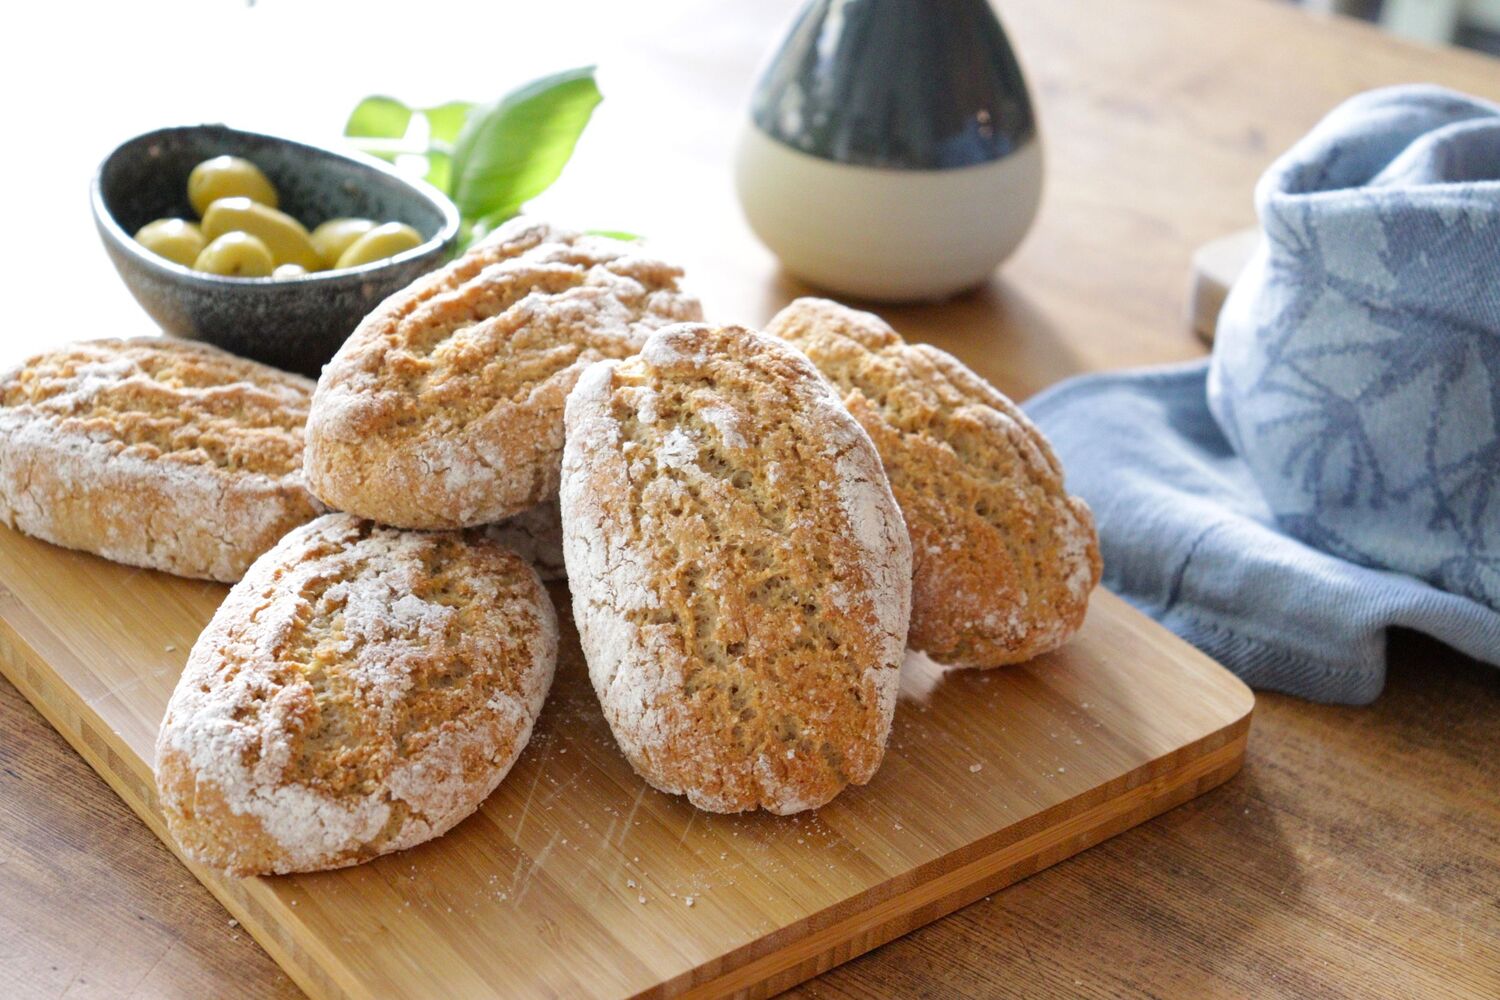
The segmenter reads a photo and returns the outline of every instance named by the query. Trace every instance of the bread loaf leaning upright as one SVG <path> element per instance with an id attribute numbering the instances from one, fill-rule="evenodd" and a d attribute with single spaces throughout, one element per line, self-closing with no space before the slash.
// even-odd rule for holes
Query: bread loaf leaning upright
<path id="1" fill-rule="evenodd" d="M 162 723 L 156 747 L 156 780 L 168 830 L 192 859 L 237 876 L 339 868 L 439 836 L 470 814 L 501 781 L 525 746 L 552 679 L 559 635 L 551 602 L 535 574 L 521 558 L 476 533 L 417 533 L 379 527 L 346 514 L 330 514 L 294 531 L 258 561 L 230 593 L 192 649 Z"/>
<path id="2" fill-rule="evenodd" d="M 1013 402 L 951 355 L 925 344 L 909 345 L 879 317 L 826 300 L 799 298 L 773 318 L 767 330 L 799 347 L 837 388 L 847 407 L 874 440 L 911 534 L 914 570 L 910 645 L 949 665 L 989 667 L 1022 661 L 1061 646 L 1080 628 L 1101 570 L 1098 542 L 1088 505 L 1065 491 L 1063 470 L 1045 438 Z"/>
<path id="3" fill-rule="evenodd" d="M 310 380 L 235 356 L 208 345 L 165 337 L 82 341 L 32 357 L 0 379 L 0 523 L 52 543 L 97 554 L 114 561 L 192 577 L 231 582 L 290 529 L 323 512 L 303 481 L 303 431 L 313 386 Z"/>
<path id="4" fill-rule="evenodd" d="M 743 328 L 682 324 L 652 334 L 638 357 L 590 367 L 568 399 L 561 497 L 565 556 L 575 615 L 592 682 L 617 741 L 636 770 L 650 783 L 708 810 L 728 812 L 755 808 L 790 813 L 821 806 L 847 785 L 868 782 L 881 761 L 893 714 L 909 612 L 910 550 L 904 525 L 871 442 L 806 358 L 787 344 Z"/>
<path id="5" fill-rule="evenodd" d="M 507 519 L 555 496 L 563 446 L 563 410 L 567 393 L 588 363 L 635 354 L 650 331 L 674 322 L 701 318 L 699 303 L 679 288 L 680 271 L 630 243 L 559 229 L 523 217 L 509 222 L 457 260 L 387 299 L 366 317 L 324 369 L 312 405 L 308 426 L 307 475 L 313 492 L 332 507 L 395 526 L 424 529 L 468 527 Z"/>

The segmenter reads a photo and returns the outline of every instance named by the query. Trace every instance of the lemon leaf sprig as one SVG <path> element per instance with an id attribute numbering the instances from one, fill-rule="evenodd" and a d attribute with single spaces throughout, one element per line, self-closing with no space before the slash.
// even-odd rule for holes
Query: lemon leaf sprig
<path id="1" fill-rule="evenodd" d="M 487 104 L 453 101 L 430 107 L 413 107 L 391 96 L 378 95 L 365 98 L 352 110 L 343 131 L 363 151 L 418 173 L 453 199 L 464 221 L 461 247 L 479 238 L 519 212 L 524 204 L 547 189 L 561 174 L 602 96 L 595 79 L 595 67 L 587 66 L 560 72 L 532 81 Z"/>

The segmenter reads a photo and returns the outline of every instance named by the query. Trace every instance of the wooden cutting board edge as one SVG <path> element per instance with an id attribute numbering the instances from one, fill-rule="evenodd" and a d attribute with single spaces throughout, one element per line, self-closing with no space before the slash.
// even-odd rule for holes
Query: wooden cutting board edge
<path id="1" fill-rule="evenodd" d="M 1194 332 L 1202 342 L 1211 347 L 1214 343 L 1219 316 L 1231 288 L 1257 248 L 1261 239 L 1259 228 L 1252 227 L 1229 234 L 1202 245 L 1193 255 L 1188 297 L 1187 319 Z"/>
<path id="2" fill-rule="evenodd" d="M 5 614 L 0 619 L 0 673 L 6 677 L 190 871 L 310 998 L 344 998 L 352 996 L 298 942 L 283 936 L 266 907 L 285 908 L 269 891 L 259 898 L 260 879 L 233 880 L 201 866 L 184 856 L 167 830 L 156 800 L 153 773 L 138 773 L 114 733 L 107 734 L 89 721 L 86 702 L 66 685 L 48 685 L 44 658 L 22 639 L 11 622 L 12 615 L 26 612 L 20 602 L 5 600 Z M 294 919 L 295 911 L 290 911 L 284 919 Z M 0 585 L 0 595 L 9 596 Z"/>
<path id="3" fill-rule="evenodd" d="M 1147 764 L 970 845 L 826 909 L 645 992 L 640 997 L 771 996 L 1114 836 L 1229 780 L 1243 764 L 1254 703 L 1251 695 L 1241 718 Z M 115 791 L 307 995 L 318 999 L 364 996 L 343 986 L 359 982 L 329 949 L 315 955 L 281 928 L 297 920 L 296 911 L 275 897 L 264 879 L 231 880 L 184 857 L 166 830 L 149 768 L 138 774 L 117 734 L 101 732 L 89 719 L 88 705 L 73 689 L 46 684 L 48 660 L 21 637 L 11 620 L 31 613 L 0 584 L 0 670 Z"/>
<path id="4" fill-rule="evenodd" d="M 703 977 L 708 965 L 639 997 L 768 997 L 785 990 L 1093 846 L 1220 785 L 1236 774 L 1243 764 L 1250 721 L 1249 712 L 1242 719 L 1149 764 L 1032 817 L 1017 827 L 1043 827 L 1036 833 L 1016 839 L 1017 828 L 1007 829 L 895 880 L 912 886 L 873 903 L 868 897 L 890 892 L 890 882 L 755 943 L 754 951 L 775 950 L 735 966 L 739 953 L 728 954 L 715 965 L 732 967 L 695 986 L 683 981 Z"/>

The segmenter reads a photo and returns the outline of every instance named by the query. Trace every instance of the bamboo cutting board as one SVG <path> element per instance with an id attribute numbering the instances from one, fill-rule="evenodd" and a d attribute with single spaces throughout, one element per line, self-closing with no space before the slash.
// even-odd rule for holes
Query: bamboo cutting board
<path id="1" fill-rule="evenodd" d="M 1103 590 L 1096 593 L 1085 631 L 1065 650 L 1018 668 L 948 673 L 916 657 L 908 661 L 887 759 L 872 782 L 803 817 L 713 816 L 644 786 L 617 751 L 590 689 L 562 589 L 553 591 L 565 632 L 555 685 L 532 741 L 509 777 L 476 815 L 436 842 L 339 873 L 238 880 L 188 866 L 302 987 L 314 997 L 612 997 L 775 993 L 1113 835 L 1226 780 L 1241 764 L 1254 699 L 1237 679 Z M 156 729 L 191 644 L 221 599 L 225 588 L 120 566 L 0 530 L 0 668 L 160 837 L 164 836 L 149 765 Z"/>

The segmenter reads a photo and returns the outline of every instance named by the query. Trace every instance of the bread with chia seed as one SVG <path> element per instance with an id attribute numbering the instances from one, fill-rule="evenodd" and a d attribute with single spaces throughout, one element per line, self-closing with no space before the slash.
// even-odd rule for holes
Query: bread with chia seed
<path id="1" fill-rule="evenodd" d="M 311 380 L 235 356 L 209 345 L 166 337 L 83 341 L 36 355 L 0 379 L 0 523 L 34 537 L 116 561 L 184 576 L 233 582 L 286 532 L 323 512 L 303 478 L 303 431 L 313 387 Z"/>
<path id="2" fill-rule="evenodd" d="M 438 837 L 474 811 L 506 775 L 528 740 L 554 673 L 558 636 L 554 607 L 536 575 L 521 558 L 475 532 L 408 532 L 379 526 L 346 514 L 328 514 L 292 532 L 254 564 L 228 596 L 193 647 L 159 730 L 155 764 L 160 803 L 169 830 L 188 857 L 237 876 L 319 870 L 345 866 Z"/>
<path id="3" fill-rule="evenodd" d="M 910 645 L 942 663 L 987 668 L 1022 661 L 1061 646 L 1082 626 L 1091 592 L 1101 577 L 1101 560 L 1091 512 L 1083 500 L 1066 493 L 1063 470 L 1043 435 L 1013 402 L 951 355 L 926 344 L 910 345 L 879 317 L 823 299 L 802 298 L 772 319 L 767 331 L 801 348 L 837 389 L 846 406 L 874 440 L 911 534 L 914 570 Z"/>
<path id="4" fill-rule="evenodd" d="M 594 361 L 634 354 L 650 331 L 673 322 L 701 318 L 699 303 L 679 288 L 680 271 L 630 243 L 572 232 L 518 217 L 447 266 L 387 299 L 363 321 L 321 373 L 309 417 L 306 468 L 312 491 L 332 507 L 399 527 L 433 529 L 476 526 L 509 518 L 556 495 L 562 449 L 564 402 L 581 371 Z"/>
<path id="5" fill-rule="evenodd" d="M 565 557 L 575 616 L 592 682 L 617 741 L 637 772 L 654 786 L 716 813 L 763 808 L 781 814 L 817 808 L 849 785 L 867 783 L 881 762 L 893 714 L 910 608 L 910 551 L 907 533 L 872 443 L 805 356 L 784 342 L 741 328 L 682 324 L 657 331 L 635 358 L 600 363 L 586 371 L 568 399 L 561 495 Z"/>

